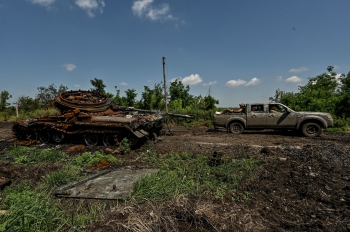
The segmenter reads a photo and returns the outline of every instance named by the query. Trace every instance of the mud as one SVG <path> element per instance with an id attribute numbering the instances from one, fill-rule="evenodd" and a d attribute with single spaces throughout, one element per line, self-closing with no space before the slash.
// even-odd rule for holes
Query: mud
<path id="1" fill-rule="evenodd" d="M 323 133 L 322 137 L 312 138 L 301 137 L 294 132 L 257 131 L 235 135 L 228 133 L 224 130 L 216 130 L 205 128 L 190 128 L 172 127 L 171 132 L 167 131 L 158 142 L 148 141 L 140 147 L 121 157 L 125 160 L 123 165 L 135 168 L 144 168 L 144 164 L 138 162 L 136 153 L 152 149 L 162 154 L 173 152 L 186 152 L 197 154 L 209 155 L 215 152 L 235 158 L 252 156 L 260 158 L 262 164 L 256 174 L 255 178 L 246 178 L 237 189 L 235 201 L 232 201 L 232 193 L 227 193 L 223 199 L 216 199 L 208 195 L 194 196 L 182 196 L 157 205 L 149 203 L 115 207 L 116 202 L 109 202 L 103 214 L 99 215 L 99 220 L 88 225 L 81 231 L 350 231 L 350 133 Z M 30 180 L 34 183 L 40 179 L 45 173 L 60 168 L 54 165 L 44 165 L 34 170 L 27 166 L 16 165 L 1 159 L 3 165 L 0 168 L 0 177 L 10 178 L 14 181 Z M 11 124 L 7 123 L 0 123 L 0 156 L 4 158 L 2 153 L 12 145 Z M 61 204 L 70 205 L 72 209 L 77 204 L 83 205 L 100 204 L 95 200 L 87 200 L 77 201 L 60 199 Z M 104 147 L 85 148 L 85 150 L 102 149 Z M 62 145 L 61 149 L 67 149 L 68 145 Z"/>

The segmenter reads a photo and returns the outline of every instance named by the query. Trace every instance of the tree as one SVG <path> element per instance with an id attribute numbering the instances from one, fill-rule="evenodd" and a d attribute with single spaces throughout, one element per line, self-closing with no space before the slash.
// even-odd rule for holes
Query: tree
<path id="1" fill-rule="evenodd" d="M 185 87 L 180 79 L 176 79 L 176 80 L 172 82 L 169 88 L 170 104 L 171 106 L 171 102 L 177 100 L 181 99 L 182 103 L 182 108 L 186 108 L 186 107 L 191 105 L 193 100 L 193 96 L 189 94 L 190 88 L 188 85 Z"/>
<path id="2" fill-rule="evenodd" d="M 135 106 L 137 94 L 135 89 L 128 89 L 125 91 L 126 97 L 125 99 L 127 106 Z"/>
<path id="3" fill-rule="evenodd" d="M 40 108 L 40 105 L 37 99 L 34 99 L 28 96 L 20 96 L 16 102 L 15 104 L 18 105 L 20 113 L 21 112 L 30 112 Z"/>
<path id="4" fill-rule="evenodd" d="M 273 97 L 269 97 L 269 101 L 272 102 L 277 102 L 277 103 L 281 102 L 281 100 L 282 96 L 286 93 L 285 92 L 280 90 L 281 89 L 277 89 L 275 93 L 275 96 Z"/>
<path id="5" fill-rule="evenodd" d="M 214 105 L 219 104 L 219 100 L 218 100 L 214 98 L 210 95 L 206 96 L 204 98 L 205 107 L 205 110 L 209 110 L 217 108 L 216 107 L 216 106 Z"/>
<path id="6" fill-rule="evenodd" d="M 306 85 L 298 87 L 299 92 L 295 93 L 291 92 L 284 92 L 278 89 L 276 92 L 275 97 L 270 97 L 270 100 L 280 101 L 283 104 L 287 105 L 293 109 L 299 111 L 317 111 L 328 112 L 336 115 L 336 109 L 339 102 L 339 84 L 336 79 L 336 73 L 332 71 L 333 67 L 328 65 L 327 70 L 330 73 L 324 73 L 315 77 L 309 78 L 308 82 Z"/>
<path id="7" fill-rule="evenodd" d="M 42 86 L 37 88 L 39 93 L 37 94 L 35 98 L 40 106 L 43 107 L 49 107 L 53 105 L 54 104 L 52 104 L 55 97 L 61 93 L 68 90 L 68 87 L 61 84 L 58 88 L 53 84 L 52 84 L 47 87 L 42 87 Z"/>
<path id="8" fill-rule="evenodd" d="M 147 86 L 144 86 L 144 92 L 142 92 L 141 103 L 141 108 L 146 109 L 163 109 L 165 105 L 164 100 L 163 90 L 162 85 L 163 85 L 162 82 L 161 83 L 155 84 L 153 89 L 151 89 Z"/>
<path id="9" fill-rule="evenodd" d="M 349 118 L 350 116 L 350 72 L 346 75 L 347 76 L 343 75 L 341 76 L 340 80 L 342 84 L 338 103 L 335 111 L 338 116 L 344 118 Z"/>
<path id="10" fill-rule="evenodd" d="M 90 81 L 91 85 L 95 88 L 90 89 L 93 91 L 96 91 L 97 93 L 105 95 L 106 94 L 105 89 L 106 85 L 104 84 L 102 79 L 93 78 L 95 79 L 91 80 Z"/>
<path id="11" fill-rule="evenodd" d="M 4 110 L 6 107 L 10 105 L 11 104 L 7 102 L 11 97 L 12 99 L 12 95 L 10 95 L 8 91 L 4 90 L 5 91 L 1 91 L 0 96 L 0 111 Z"/>

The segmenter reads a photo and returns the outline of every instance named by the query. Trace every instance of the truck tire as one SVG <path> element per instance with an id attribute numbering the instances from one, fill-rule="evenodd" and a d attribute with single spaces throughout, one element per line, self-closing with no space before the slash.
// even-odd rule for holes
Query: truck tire
<path id="1" fill-rule="evenodd" d="M 229 127 L 229 131 L 234 134 L 241 134 L 244 130 L 244 125 L 243 127 L 242 123 L 238 122 L 233 122 L 231 123 L 230 123 Z"/>
<path id="2" fill-rule="evenodd" d="M 322 128 L 316 123 L 310 122 L 312 123 L 305 123 L 302 127 L 302 132 L 304 136 L 309 137 L 315 137 L 320 136 L 322 132 Z"/>

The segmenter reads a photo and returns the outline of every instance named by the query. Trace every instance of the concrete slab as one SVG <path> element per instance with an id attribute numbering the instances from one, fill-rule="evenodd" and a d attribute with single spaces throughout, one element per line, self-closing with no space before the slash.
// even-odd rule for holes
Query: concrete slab
<path id="1" fill-rule="evenodd" d="M 60 187 L 53 191 L 53 194 L 58 197 L 78 198 L 101 199 L 121 199 L 129 194 L 132 189 L 134 184 L 141 176 L 148 175 L 155 173 L 159 171 L 159 169 L 140 169 L 136 170 L 126 169 L 118 169 L 120 170 L 106 171 L 101 171 L 82 180 L 71 183 Z"/>

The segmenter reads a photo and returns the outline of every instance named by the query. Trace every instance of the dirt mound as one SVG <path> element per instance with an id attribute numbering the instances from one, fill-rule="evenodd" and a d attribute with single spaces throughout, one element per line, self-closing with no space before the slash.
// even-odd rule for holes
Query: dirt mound
<path id="1" fill-rule="evenodd" d="M 273 157 L 265 157 L 263 165 L 259 171 L 258 178 L 245 183 L 240 186 L 240 191 L 248 191 L 253 193 L 247 203 L 250 205 L 251 209 L 256 209 L 264 219 L 263 224 L 272 230 L 281 231 L 346 231 L 350 229 L 350 185 L 349 148 L 336 145 L 318 145 L 316 146 L 307 146 L 302 149 L 285 149 L 280 152 L 281 157 L 287 158 L 286 160 Z"/>

